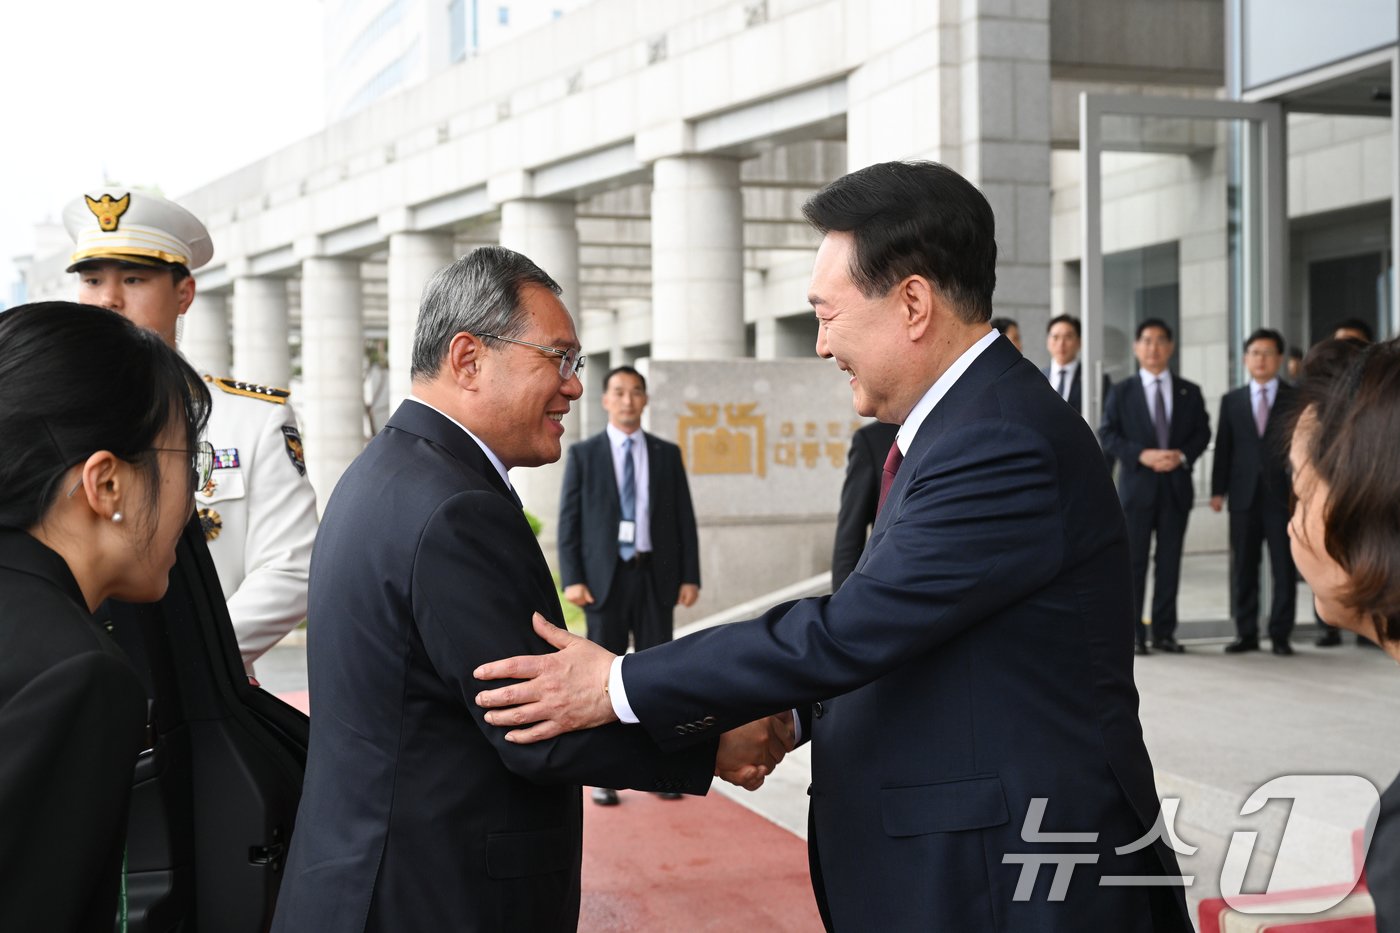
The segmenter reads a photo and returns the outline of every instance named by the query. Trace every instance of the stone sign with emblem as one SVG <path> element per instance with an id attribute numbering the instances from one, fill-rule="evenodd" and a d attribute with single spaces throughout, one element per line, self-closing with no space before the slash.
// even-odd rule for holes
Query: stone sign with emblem
<path id="1" fill-rule="evenodd" d="M 867 421 L 853 411 L 848 377 L 831 362 L 814 358 L 801 360 L 641 361 L 636 365 L 647 376 L 649 397 L 645 429 L 680 445 L 700 529 L 702 568 L 702 601 L 693 611 L 678 610 L 677 625 L 829 569 L 836 514 L 851 434 Z"/>

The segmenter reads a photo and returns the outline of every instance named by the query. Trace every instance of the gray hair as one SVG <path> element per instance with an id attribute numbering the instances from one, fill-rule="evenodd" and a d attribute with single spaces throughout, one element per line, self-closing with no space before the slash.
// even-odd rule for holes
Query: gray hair
<path id="1" fill-rule="evenodd" d="M 479 247 L 436 273 L 425 287 L 414 336 L 411 371 L 412 378 L 435 376 L 439 371 L 455 334 L 466 332 L 478 336 L 488 348 L 499 342 L 482 334 L 513 338 L 525 330 L 526 321 L 521 313 L 521 291 L 527 285 L 541 285 L 558 296 L 562 289 L 552 278 L 527 257 L 504 247 Z"/>

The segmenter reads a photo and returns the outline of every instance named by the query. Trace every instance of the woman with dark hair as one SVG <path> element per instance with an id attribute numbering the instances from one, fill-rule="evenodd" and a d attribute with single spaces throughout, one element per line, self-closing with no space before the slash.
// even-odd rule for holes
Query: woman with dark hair
<path id="1" fill-rule="evenodd" d="M 1400 339 L 1366 346 L 1354 341 L 1332 340 L 1314 347 L 1304 364 L 1305 378 L 1290 453 L 1296 502 L 1289 528 L 1296 565 L 1313 590 L 1318 614 L 1335 625 L 1368 637 L 1400 661 L 1400 470 L 1395 469 L 1400 445 Z M 1400 930 L 1400 783 L 1399 779 L 1384 794 L 1366 866 L 1375 906 L 1379 933 Z"/>
<path id="2" fill-rule="evenodd" d="M 199 440 L 209 410 L 209 390 L 172 348 L 111 311 L 64 302 L 25 305 L 0 316 L 0 538 L 0 930 L 111 931 L 120 913 L 125 820 L 135 762 L 142 747 L 147 717 L 145 688 L 123 653 L 91 617 L 103 600 L 155 601 L 165 593 L 178 539 L 192 513 L 194 491 L 212 466 L 212 450 Z"/>

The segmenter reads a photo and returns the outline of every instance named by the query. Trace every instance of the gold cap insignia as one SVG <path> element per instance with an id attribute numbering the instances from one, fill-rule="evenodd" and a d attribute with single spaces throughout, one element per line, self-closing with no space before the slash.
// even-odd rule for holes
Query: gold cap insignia
<path id="1" fill-rule="evenodd" d="M 118 229 L 119 220 L 129 207 L 130 201 L 130 193 L 125 194 L 119 199 L 114 200 L 111 195 L 104 193 L 100 198 L 96 200 L 89 196 L 84 196 L 88 208 L 98 220 L 100 229 L 105 232 L 111 232 Z"/>

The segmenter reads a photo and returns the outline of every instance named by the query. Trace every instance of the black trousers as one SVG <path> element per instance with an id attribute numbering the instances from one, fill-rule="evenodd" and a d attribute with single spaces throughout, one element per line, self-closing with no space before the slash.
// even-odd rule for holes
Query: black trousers
<path id="1" fill-rule="evenodd" d="M 603 605 L 585 607 L 588 638 L 618 655 L 626 652 L 630 636 L 638 651 L 668 642 L 672 639 L 674 603 L 667 604 L 658 598 L 652 575 L 649 554 L 640 554 L 630 562 L 618 560 L 608 597 Z"/>
<path id="2" fill-rule="evenodd" d="M 1156 538 L 1153 601 L 1151 611 L 1151 637 L 1154 641 L 1173 637 L 1177 626 L 1177 597 L 1179 586 L 1181 559 L 1189 513 L 1175 504 L 1164 488 L 1157 495 L 1155 508 L 1125 511 L 1132 567 L 1136 618 L 1139 624 L 1143 618 L 1147 571 L 1153 534 Z M 1138 642 L 1145 642 L 1148 633 L 1140 624 L 1136 631 Z"/>
<path id="3" fill-rule="evenodd" d="M 1231 594 L 1232 614 L 1239 637 L 1257 637 L 1260 606 L 1259 568 L 1264 544 L 1267 540 L 1273 584 L 1267 635 L 1274 641 L 1287 640 L 1293 630 L 1296 607 L 1296 570 L 1293 563 L 1287 529 L 1288 519 L 1285 505 L 1262 502 L 1263 496 L 1257 496 L 1250 509 L 1229 512 L 1229 526 L 1231 553 Z"/>

